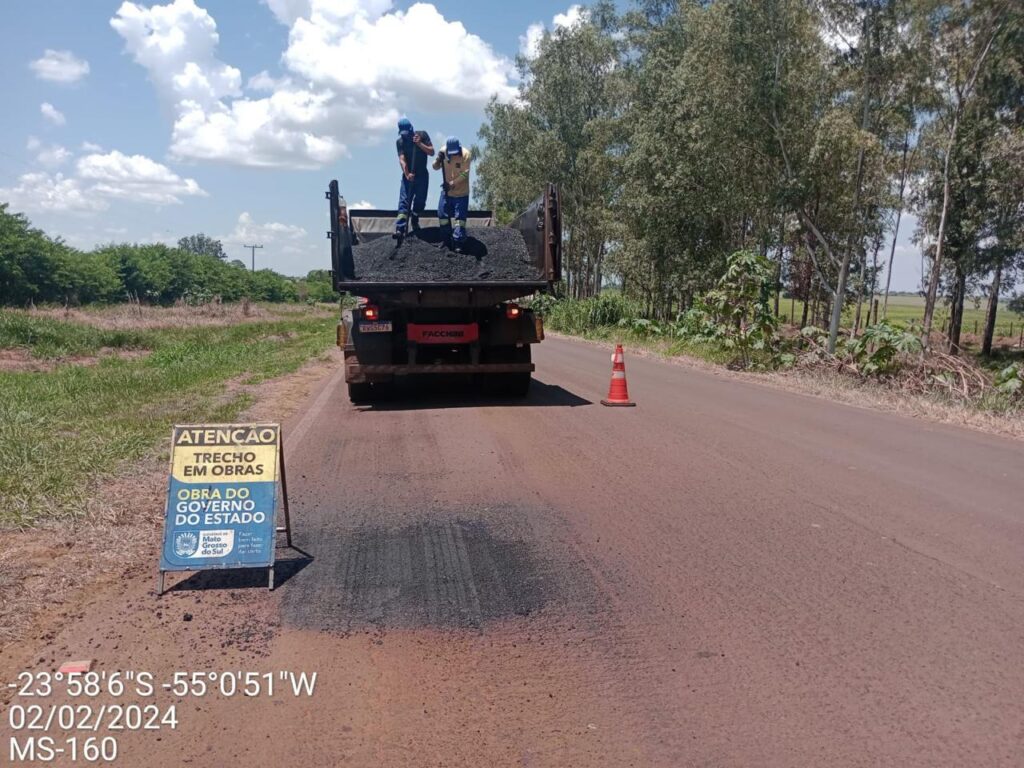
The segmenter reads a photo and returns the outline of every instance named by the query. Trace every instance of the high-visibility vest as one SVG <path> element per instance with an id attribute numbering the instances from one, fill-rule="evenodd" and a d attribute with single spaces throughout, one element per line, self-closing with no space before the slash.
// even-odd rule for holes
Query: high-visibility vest
<path id="1" fill-rule="evenodd" d="M 470 192 L 470 183 L 469 178 L 471 159 L 471 152 L 464 147 L 459 155 L 449 157 L 446 153 L 443 157 L 442 166 L 447 188 L 447 195 L 453 197 L 468 197 Z"/>

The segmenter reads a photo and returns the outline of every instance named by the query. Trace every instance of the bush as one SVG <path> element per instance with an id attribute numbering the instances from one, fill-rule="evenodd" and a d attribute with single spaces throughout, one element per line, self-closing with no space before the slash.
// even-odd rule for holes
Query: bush
<path id="1" fill-rule="evenodd" d="M 546 324 L 553 330 L 573 334 L 581 334 L 602 328 L 619 327 L 622 321 L 631 322 L 639 318 L 641 314 L 639 304 L 616 292 L 606 292 L 594 297 L 580 300 L 566 299 L 558 299 L 545 295 L 535 297 L 530 303 L 530 307 L 544 318 Z"/>
<path id="2" fill-rule="evenodd" d="M 994 384 L 999 392 L 1012 398 L 1018 398 L 1024 395 L 1024 365 L 1018 363 L 1014 363 L 1000 370 L 995 377 Z"/>
<path id="3" fill-rule="evenodd" d="M 750 251 L 740 251 L 732 254 L 727 261 L 726 271 L 715 288 L 696 304 L 695 308 L 683 316 L 677 326 L 677 334 L 696 340 L 717 343 L 726 350 L 738 353 L 737 364 L 743 368 L 751 368 L 754 352 L 767 352 L 775 360 L 779 348 L 778 321 L 769 307 L 769 295 L 774 276 L 774 267 L 766 257 Z"/>
<path id="4" fill-rule="evenodd" d="M 861 375 L 882 375 L 895 373 L 910 354 L 920 353 L 923 349 L 918 335 L 906 329 L 891 325 L 888 321 L 884 320 L 876 324 L 866 327 L 860 337 L 846 339 L 845 348 Z"/>

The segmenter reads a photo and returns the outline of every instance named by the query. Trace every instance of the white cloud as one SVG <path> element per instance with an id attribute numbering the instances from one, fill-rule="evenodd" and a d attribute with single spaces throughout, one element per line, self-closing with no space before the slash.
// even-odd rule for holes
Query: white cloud
<path id="1" fill-rule="evenodd" d="M 305 229 L 299 226 L 280 223 L 276 222 L 256 223 L 249 212 L 243 212 L 239 216 L 232 234 L 218 238 L 225 242 L 232 243 L 242 242 L 247 243 L 270 244 L 301 240 L 307 234 Z"/>
<path id="2" fill-rule="evenodd" d="M 63 164 L 72 156 L 71 152 L 61 145 L 53 144 L 48 146 L 44 145 L 37 137 L 30 136 L 27 142 L 27 149 L 35 154 L 37 162 L 47 167 L 54 168 Z"/>
<path id="3" fill-rule="evenodd" d="M 62 83 L 73 83 L 85 77 L 90 72 L 90 66 L 86 60 L 77 58 L 71 51 L 46 49 L 42 57 L 29 63 L 29 65 L 39 79 Z"/>
<path id="4" fill-rule="evenodd" d="M 52 175 L 40 171 L 21 175 L 16 186 L 8 188 L 0 188 L 0 201 L 8 202 L 14 211 L 35 212 L 91 213 L 107 209 L 110 205 L 107 201 L 86 191 L 77 178 L 68 178 L 59 173 Z"/>
<path id="5" fill-rule="evenodd" d="M 262 0 L 281 23 L 287 26 L 291 26 L 297 19 L 310 14 L 311 8 L 311 0 Z"/>
<path id="6" fill-rule="evenodd" d="M 214 18 L 192 0 L 174 0 L 170 4 L 147 7 L 124 1 L 110 24 L 125 41 L 126 49 L 148 72 L 162 99 L 171 106 L 175 116 L 170 151 L 175 158 L 225 161 L 242 165 L 312 168 L 335 160 L 344 153 L 344 145 L 334 137 L 319 132 L 330 123 L 331 115 L 327 107 L 332 94 L 293 86 L 287 81 L 274 81 L 264 72 L 254 78 L 249 87 L 277 89 L 268 97 L 259 99 L 242 98 L 240 71 L 215 57 L 219 38 Z"/>
<path id="7" fill-rule="evenodd" d="M 492 96 L 514 98 L 514 66 L 458 22 L 449 22 L 431 5 L 417 2 L 406 11 L 393 11 L 391 0 L 263 0 L 275 17 L 290 28 L 288 46 L 282 58 L 288 74 L 278 79 L 263 70 L 247 80 L 248 91 L 270 94 L 257 99 L 241 93 L 241 72 L 216 57 L 219 35 L 213 17 L 193 0 L 173 0 L 167 4 L 148 7 L 125 1 L 109 23 L 124 38 L 126 51 L 145 69 L 174 116 L 170 150 L 172 157 L 258 166 L 318 168 L 348 154 L 348 145 L 372 143 L 381 130 L 392 127 L 399 115 L 398 106 L 481 107 Z"/>
<path id="8" fill-rule="evenodd" d="M 184 197 L 207 196 L 195 180 L 181 177 L 169 168 L 143 155 L 126 155 L 116 150 L 105 154 L 92 153 L 79 158 L 75 165 L 75 176 L 37 172 L 22 174 L 14 187 L 0 188 L 0 201 L 9 202 L 13 209 L 32 213 L 57 212 L 85 214 L 108 210 L 111 199 L 121 199 L 161 206 L 181 203 Z M 67 161 L 73 153 L 58 145 L 45 146 L 36 137 L 29 137 L 27 148 L 37 154 L 37 161 L 44 165 L 55 166 Z"/>
<path id="9" fill-rule="evenodd" d="M 252 91 L 272 93 L 280 88 L 284 88 L 291 85 L 289 78 L 275 78 L 271 76 L 267 70 L 263 70 L 247 80 L 246 88 Z"/>
<path id="10" fill-rule="evenodd" d="M 64 164 L 73 154 L 61 145 L 53 145 L 43 149 L 38 153 L 37 158 L 38 162 L 47 167 L 57 167 Z"/>
<path id="11" fill-rule="evenodd" d="M 345 89 L 360 87 L 372 95 L 390 95 L 396 103 L 419 105 L 482 106 L 494 95 L 507 99 L 515 98 L 515 87 L 510 83 L 515 74 L 513 63 L 498 54 L 481 38 L 468 32 L 460 22 L 446 20 L 432 4 L 416 3 L 406 11 L 391 11 L 391 0 L 365 0 L 340 4 L 326 0 L 311 0 L 309 15 L 296 19 L 291 27 L 288 47 L 282 59 L 290 70 L 322 85 Z"/>
<path id="12" fill-rule="evenodd" d="M 365 200 L 361 200 L 361 201 L 347 205 L 348 208 L 354 210 L 359 210 L 374 209 L 378 207 L 370 202 Z"/>
<path id="13" fill-rule="evenodd" d="M 138 64 L 144 67 L 161 94 L 173 102 L 194 101 L 207 106 L 226 96 L 238 96 L 241 92 L 241 72 L 214 57 L 219 38 L 215 21 L 206 10 L 197 6 L 193 0 L 175 0 L 167 5 L 155 5 L 148 8 L 132 2 L 124 2 L 110 21 L 111 26 L 125 41 L 126 49 Z"/>
<path id="14" fill-rule="evenodd" d="M 43 102 L 40 106 L 40 111 L 44 118 L 53 124 L 58 126 L 62 126 L 66 124 L 66 119 L 63 113 L 62 113 L 51 104 L 47 102 Z"/>
<path id="15" fill-rule="evenodd" d="M 126 155 L 116 150 L 106 154 L 91 154 L 78 159 L 77 170 L 79 178 L 92 184 L 89 190 L 102 196 L 120 198 L 160 205 L 180 203 L 183 196 L 207 196 L 194 179 L 180 177 L 169 168 L 142 155 Z"/>
<path id="16" fill-rule="evenodd" d="M 82 151 L 93 153 L 102 152 L 103 150 L 102 146 L 88 141 L 86 141 L 81 144 Z"/>
<path id="17" fill-rule="evenodd" d="M 536 22 L 528 26 L 524 35 L 519 36 L 520 48 L 520 53 L 528 59 L 535 58 L 539 51 L 540 42 L 549 30 L 542 22 Z M 567 9 L 565 13 L 558 13 L 553 17 L 550 30 L 569 29 L 586 20 L 587 10 L 578 4 L 574 4 Z"/>
<path id="18" fill-rule="evenodd" d="M 243 165 L 271 167 L 316 168 L 336 160 L 345 153 L 345 146 L 332 137 L 317 132 L 317 127 L 326 125 L 330 122 L 329 94 L 300 89 L 277 91 L 265 99 L 235 99 L 228 108 L 222 103 L 209 108 L 195 101 L 181 101 L 172 134 L 171 152 L 175 157 L 228 162 Z"/>
<path id="19" fill-rule="evenodd" d="M 546 30 L 544 24 L 540 22 L 535 22 L 527 27 L 525 34 L 519 37 L 520 46 L 519 50 L 522 55 L 531 59 L 536 57 L 539 51 L 539 46 Z"/>
<path id="20" fill-rule="evenodd" d="M 556 28 L 564 28 L 569 29 L 584 21 L 586 17 L 586 11 L 581 5 L 577 4 L 571 6 L 565 13 L 557 14 L 553 17 L 553 26 Z"/>

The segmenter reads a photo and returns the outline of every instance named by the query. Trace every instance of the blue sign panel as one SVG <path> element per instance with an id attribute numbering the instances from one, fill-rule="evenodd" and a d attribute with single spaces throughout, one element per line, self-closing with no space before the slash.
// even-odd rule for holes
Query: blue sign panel
<path id="1" fill-rule="evenodd" d="M 160 571 L 193 571 L 213 568 L 268 567 L 274 563 L 280 430 L 277 424 L 176 426 L 173 433 L 171 468 Z"/>

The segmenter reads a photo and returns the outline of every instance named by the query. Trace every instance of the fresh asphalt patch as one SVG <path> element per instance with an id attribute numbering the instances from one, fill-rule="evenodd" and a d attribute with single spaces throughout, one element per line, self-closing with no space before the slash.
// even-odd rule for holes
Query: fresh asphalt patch
<path id="1" fill-rule="evenodd" d="M 348 528 L 342 525 L 322 530 L 300 545 L 311 553 L 314 561 L 288 582 L 283 603 L 284 622 L 297 628 L 344 632 L 368 628 L 486 629 L 489 624 L 510 619 L 524 620 L 547 610 L 577 609 L 593 600 L 593 590 L 585 578 L 586 569 L 570 555 L 554 555 L 548 546 L 509 531 L 507 526 L 493 519 L 493 509 L 484 518 L 468 509 L 452 513 L 438 512 L 398 526 L 364 524 Z M 530 516 L 521 510 L 503 509 L 499 515 Z"/>

